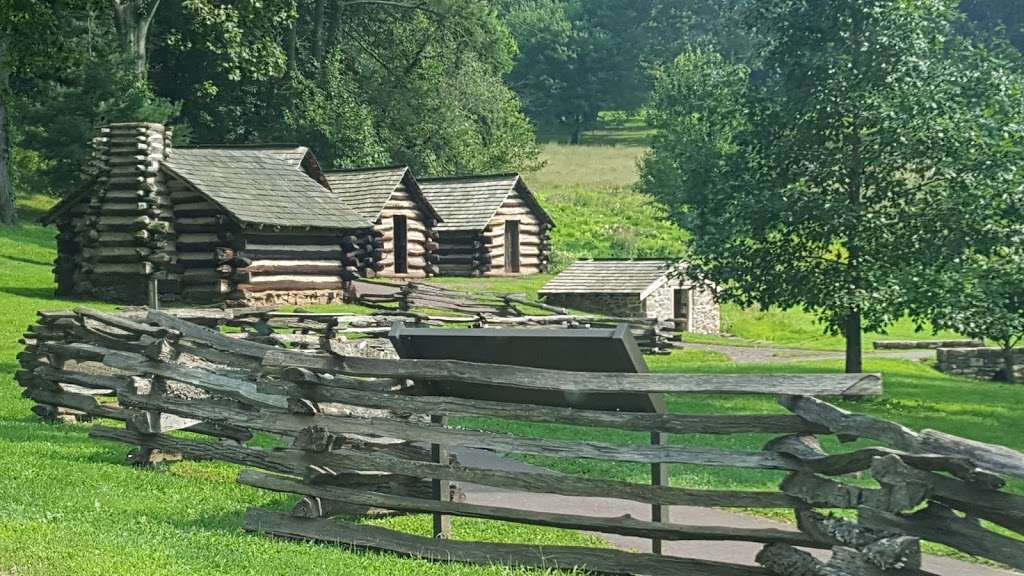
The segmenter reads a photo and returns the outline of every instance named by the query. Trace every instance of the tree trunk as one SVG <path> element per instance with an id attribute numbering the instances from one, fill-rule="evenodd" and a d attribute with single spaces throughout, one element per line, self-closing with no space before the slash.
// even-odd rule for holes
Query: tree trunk
<path id="1" fill-rule="evenodd" d="M 862 356 L 862 347 L 861 316 L 860 312 L 855 310 L 848 315 L 845 323 L 844 334 L 846 343 L 845 364 L 845 373 L 859 373 L 863 371 Z"/>
<path id="2" fill-rule="evenodd" d="M 323 58 L 324 54 L 325 16 L 326 4 L 325 0 L 316 0 L 314 3 L 313 20 L 313 28 L 312 47 L 313 61 L 318 70 L 324 68 Z"/>
<path id="3" fill-rule="evenodd" d="M 15 200 L 10 173 L 10 140 L 7 130 L 7 104 L 9 97 L 8 74 L 5 68 L 0 68 L 0 224 L 10 225 L 16 223 L 16 211 Z M 0 66 L 2 66 L 6 56 L 6 42 L 0 39 Z"/>
<path id="4" fill-rule="evenodd" d="M 1016 383 L 1014 352 L 1014 348 L 1010 347 L 1003 347 L 1004 379 L 1006 383 Z"/>
<path id="5" fill-rule="evenodd" d="M 160 0 L 114 0 L 115 23 L 123 54 L 131 64 L 131 71 L 138 82 L 145 82 L 148 74 L 147 48 L 148 30 L 159 4 Z"/>
<path id="6" fill-rule="evenodd" d="M 572 132 L 570 142 L 571 145 L 578 145 L 581 143 L 583 127 L 584 123 L 582 117 L 583 116 L 576 116 L 574 120 L 572 128 Z"/>

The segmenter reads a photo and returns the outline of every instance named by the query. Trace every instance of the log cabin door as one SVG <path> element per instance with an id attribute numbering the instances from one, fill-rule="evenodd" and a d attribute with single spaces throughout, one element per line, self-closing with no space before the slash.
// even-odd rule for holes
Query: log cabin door
<path id="1" fill-rule="evenodd" d="M 506 273 L 520 273 L 520 236 L 519 221 L 515 220 L 506 220 L 504 227 L 505 269 Z"/>
<path id="2" fill-rule="evenodd" d="M 407 217 L 403 215 L 395 215 L 393 218 L 393 240 L 394 270 L 395 274 L 406 274 L 408 271 L 408 246 Z"/>

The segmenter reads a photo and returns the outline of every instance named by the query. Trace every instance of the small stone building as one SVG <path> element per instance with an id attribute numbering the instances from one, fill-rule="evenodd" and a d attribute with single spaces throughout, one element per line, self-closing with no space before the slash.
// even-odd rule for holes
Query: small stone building
<path id="1" fill-rule="evenodd" d="M 698 286 L 672 273 L 679 265 L 669 260 L 628 260 L 596 259 L 577 261 L 546 284 L 538 293 L 548 304 L 611 316 L 656 318 L 665 320 L 674 319 L 688 332 L 714 334 L 720 332 L 720 311 L 713 289 L 707 286 Z"/>
<path id="2" fill-rule="evenodd" d="M 331 192 L 314 156 L 303 146 L 279 146 L 170 148 L 170 134 L 162 125 L 132 123 L 107 126 L 93 142 L 95 168 L 91 186 L 58 204 L 42 220 L 56 225 L 59 232 L 55 275 L 59 294 L 91 297 L 123 303 L 146 303 L 152 280 L 156 280 L 161 300 L 200 303 L 228 302 L 242 304 L 324 303 L 340 301 L 351 280 L 372 273 L 379 266 L 380 242 L 368 219 L 350 209 Z"/>
<path id="3" fill-rule="evenodd" d="M 555 223 L 544 210 L 518 174 L 499 175 L 432 179 L 420 179 L 420 185 L 428 201 L 438 213 L 442 221 L 436 228 L 439 235 L 439 275 L 460 276 L 496 276 L 533 274 L 547 271 L 550 262 L 549 231 Z"/>
<path id="4" fill-rule="evenodd" d="M 345 205 L 374 223 L 374 227 L 382 236 L 383 243 L 380 275 L 402 278 L 421 278 L 438 274 L 439 257 L 436 253 L 438 234 L 435 228 L 442 219 L 425 198 L 421 189 L 408 167 L 400 166 L 332 171 L 325 172 L 331 191 L 338 195 Z"/>

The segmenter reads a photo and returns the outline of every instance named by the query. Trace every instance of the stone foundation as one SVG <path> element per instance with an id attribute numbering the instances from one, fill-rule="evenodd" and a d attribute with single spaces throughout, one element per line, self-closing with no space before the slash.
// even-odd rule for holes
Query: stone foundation
<path id="1" fill-rule="evenodd" d="M 323 304 L 342 304 L 346 302 L 344 290 L 307 290 L 305 291 L 281 291 L 247 292 L 242 300 L 232 300 L 227 303 L 233 306 L 270 306 L 293 305 L 299 306 Z"/>
<path id="2" fill-rule="evenodd" d="M 1002 349 L 986 347 L 977 348 L 940 348 L 936 350 L 937 360 L 937 369 L 942 372 L 953 375 L 989 380 L 1004 380 L 1003 376 L 1004 358 Z M 1019 382 L 1024 382 L 1024 349 L 1014 349 L 1015 378 Z"/>

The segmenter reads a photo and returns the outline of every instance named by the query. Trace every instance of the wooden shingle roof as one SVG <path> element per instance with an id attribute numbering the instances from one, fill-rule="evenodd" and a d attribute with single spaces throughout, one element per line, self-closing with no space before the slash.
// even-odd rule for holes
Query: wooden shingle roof
<path id="1" fill-rule="evenodd" d="M 642 299 L 668 279 L 667 273 L 675 266 L 675 262 L 667 260 L 578 260 L 554 278 L 538 291 L 539 295 L 550 294 L 609 293 L 624 294 L 636 294 Z"/>
<path id="2" fill-rule="evenodd" d="M 372 225 L 368 218 L 347 207 L 341 199 L 308 175 L 301 165 L 309 150 L 300 146 L 276 147 L 202 148 L 173 148 L 163 167 L 187 182 L 242 223 L 290 227 L 306 227 L 336 229 L 368 228 Z"/>
<path id="3" fill-rule="evenodd" d="M 340 196 L 346 205 L 371 221 L 376 222 L 380 217 L 380 213 L 399 185 L 404 183 L 406 190 L 422 208 L 430 218 L 440 221 L 440 217 L 426 199 L 419 185 L 408 167 L 402 166 L 329 171 L 324 173 L 331 191 Z"/>
<path id="4" fill-rule="evenodd" d="M 553 225 L 551 218 L 543 209 L 518 174 L 504 174 L 500 175 L 425 179 L 420 179 L 420 186 L 428 201 L 441 216 L 442 223 L 436 227 L 440 231 L 460 231 L 483 230 L 509 195 L 516 190 L 540 221 Z"/>

